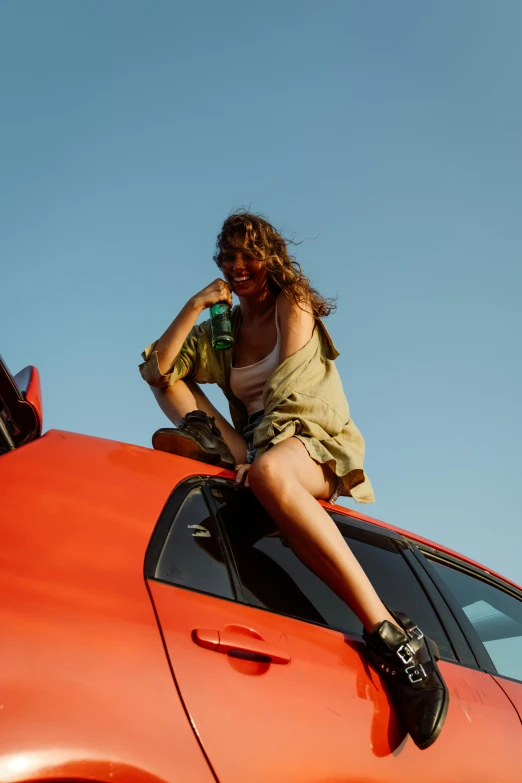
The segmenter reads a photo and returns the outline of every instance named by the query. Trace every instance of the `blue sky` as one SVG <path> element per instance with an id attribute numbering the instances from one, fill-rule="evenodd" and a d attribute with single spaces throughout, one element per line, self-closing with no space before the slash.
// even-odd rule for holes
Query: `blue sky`
<path id="1" fill-rule="evenodd" d="M 46 425 L 148 446 L 153 430 L 167 423 L 137 371 L 140 351 L 163 331 L 189 297 L 217 276 L 211 253 L 223 218 L 242 205 L 264 214 L 285 233 L 303 240 L 297 256 L 316 286 L 327 295 L 338 295 L 338 312 L 326 322 L 341 353 L 338 363 L 354 418 L 367 440 L 367 467 L 378 502 L 358 509 L 460 550 L 521 583 L 521 406 L 522 106 L 520 94 L 522 5 L 516 0 L 355 2 L 351 0 L 177 3 L 160 0 L 45 0 L 0 0 L 0 248 L 2 291 L 0 350 L 14 373 L 30 362 L 40 367 Z M 218 392 L 209 396 L 225 412 Z"/>

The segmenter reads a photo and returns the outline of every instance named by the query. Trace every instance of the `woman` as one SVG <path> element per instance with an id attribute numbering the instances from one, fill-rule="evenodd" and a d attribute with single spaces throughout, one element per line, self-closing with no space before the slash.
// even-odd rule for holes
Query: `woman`
<path id="1" fill-rule="evenodd" d="M 331 303 L 314 290 L 298 264 L 288 253 L 286 242 L 264 218 L 245 212 L 228 217 L 219 235 L 214 258 L 223 275 L 191 298 L 160 339 L 146 349 L 140 370 L 144 379 L 149 383 L 163 412 L 178 427 L 158 430 L 153 437 L 153 447 L 236 470 L 236 480 L 246 484 L 275 521 L 298 557 L 349 605 L 362 621 L 370 661 L 381 675 L 387 676 L 407 730 L 420 748 L 428 748 L 438 737 L 448 709 L 449 695 L 436 663 L 437 649 L 406 616 L 386 609 L 330 516 L 315 499 L 336 499 L 339 494 L 349 495 L 359 502 L 373 502 L 373 491 L 363 469 L 364 440 L 350 418 L 348 405 L 334 361 L 338 354 L 321 320 L 333 309 Z M 233 351 L 215 351 L 211 345 L 209 322 L 194 326 L 202 311 L 223 300 L 232 305 L 232 292 L 239 298 L 239 306 L 232 309 Z M 228 400 L 234 427 L 216 410 L 198 386 L 203 383 L 218 383 Z"/>

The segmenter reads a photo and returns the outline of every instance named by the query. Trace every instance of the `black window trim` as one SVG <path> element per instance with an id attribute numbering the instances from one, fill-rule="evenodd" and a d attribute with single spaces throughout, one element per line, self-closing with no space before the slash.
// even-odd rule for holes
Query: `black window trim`
<path id="1" fill-rule="evenodd" d="M 442 589 L 448 592 L 465 626 L 470 629 L 471 638 L 479 651 L 484 664 L 481 668 L 489 674 L 520 684 L 522 680 L 504 675 L 498 671 L 490 656 L 472 624 L 453 594 L 440 575 L 431 564 L 430 560 L 434 560 L 457 570 L 464 574 L 484 582 L 492 587 L 500 590 L 516 600 L 522 601 L 522 591 L 501 579 L 486 569 L 479 567 L 427 545 L 421 545 L 420 550 L 428 566 L 436 581 L 440 582 Z"/>
<path id="2" fill-rule="evenodd" d="M 249 494 L 249 491 L 244 486 L 227 479 L 221 479 L 218 477 L 210 477 L 206 482 L 205 489 L 209 502 L 211 508 L 215 518 L 226 555 L 228 567 L 231 573 L 236 592 L 236 600 L 242 604 L 249 605 L 244 592 L 242 582 L 239 575 L 239 571 L 231 544 L 222 518 L 217 504 L 212 492 L 212 487 L 221 487 L 233 490 L 242 494 Z"/>
<path id="3" fill-rule="evenodd" d="M 334 511 L 332 515 L 334 521 L 351 529 L 359 530 L 374 538 L 385 538 L 393 541 L 398 551 L 403 557 L 426 596 L 444 632 L 455 655 L 455 659 L 445 659 L 453 664 L 477 669 L 479 667 L 469 644 L 450 611 L 424 570 L 418 568 L 416 560 L 410 556 L 411 541 L 396 531 L 370 523 L 342 512 Z M 238 601 L 255 609 L 288 617 L 293 615 L 284 614 L 249 604 L 244 595 L 239 573 L 225 527 L 216 505 L 214 503 L 214 509 L 226 550 L 238 584 Z M 243 486 L 239 486 L 230 480 L 217 477 L 208 477 L 207 486 L 210 497 L 212 485 L 226 487 L 237 492 L 249 492 Z M 294 619 L 338 632 L 357 640 L 362 640 L 361 636 L 347 632 L 343 629 L 295 617 Z M 390 607 L 399 611 L 401 607 Z"/>
<path id="4" fill-rule="evenodd" d="M 453 663 L 500 676 L 493 662 L 476 631 L 449 588 L 434 568 L 430 565 L 429 557 L 446 562 L 487 582 L 521 600 L 522 593 L 489 572 L 470 565 L 455 557 L 448 555 L 387 528 L 365 522 L 347 513 L 339 513 L 338 516 L 350 520 L 349 524 L 392 539 L 396 542 L 400 541 L 404 546 L 402 553 L 422 586 L 457 657 Z"/>
<path id="5" fill-rule="evenodd" d="M 331 512 L 335 522 L 377 538 L 387 538 L 394 543 L 423 590 L 444 631 L 457 659 L 445 659 L 454 664 L 477 669 L 500 676 L 473 626 L 443 580 L 430 563 L 428 557 L 435 557 L 487 581 L 513 595 L 520 600 L 522 595 L 514 589 L 506 590 L 502 581 L 493 576 L 426 545 L 422 545 L 393 530 L 370 523 L 351 515 L 349 509 Z M 191 490 L 200 487 L 209 510 L 214 516 L 219 537 L 225 556 L 234 595 L 232 599 L 216 596 L 220 600 L 229 600 L 242 603 L 260 611 L 280 613 L 247 604 L 233 552 L 219 510 L 211 492 L 212 486 L 221 486 L 241 493 L 249 491 L 229 479 L 207 475 L 196 475 L 183 480 L 176 486 L 167 500 L 152 534 L 145 556 L 144 575 L 146 579 L 162 582 L 155 575 L 157 564 L 171 526 L 183 502 Z M 300 621 L 342 633 L 357 640 L 362 638 L 356 634 L 351 634 L 341 629 L 308 620 Z M 180 589 L 192 589 L 181 585 Z"/>
<path id="6" fill-rule="evenodd" d="M 498 672 L 490 656 L 472 624 L 447 584 L 429 561 L 437 552 L 437 560 L 443 563 L 447 562 L 450 567 L 463 564 L 455 558 L 448 559 L 439 551 L 427 546 L 421 545 L 417 547 L 419 560 L 445 601 L 466 639 L 478 663 L 479 669 L 490 674 L 498 675 Z M 458 567 L 461 571 L 465 572 L 466 568 Z"/>
<path id="7" fill-rule="evenodd" d="M 231 583 L 233 598 L 215 596 L 221 600 L 228 600 L 237 602 L 243 594 L 235 565 L 230 558 L 230 549 L 220 521 L 217 517 L 215 505 L 209 490 L 209 480 L 215 477 L 201 476 L 188 477 L 177 485 L 167 500 L 153 532 L 146 551 L 144 566 L 144 579 L 160 582 L 164 582 L 155 575 L 160 555 L 172 525 L 184 501 L 191 491 L 201 487 L 204 500 L 207 506 L 209 513 L 213 515 L 220 543 L 225 556 L 225 562 Z M 165 582 L 167 584 L 200 593 L 205 592 L 200 590 L 186 586 L 176 585 L 171 582 Z M 215 595 L 211 593 L 204 593 L 208 595 Z"/>
<path id="8" fill-rule="evenodd" d="M 220 529 L 220 533 L 224 548 L 226 551 L 229 568 L 233 570 L 234 584 L 237 584 L 237 601 L 252 609 L 267 612 L 289 618 L 325 629 L 335 631 L 358 641 L 362 641 L 362 636 L 348 632 L 344 629 L 296 616 L 257 606 L 250 603 L 246 597 L 233 551 L 224 522 L 211 491 L 213 486 L 218 486 L 244 494 L 250 495 L 250 491 L 243 486 L 236 483 L 232 480 L 210 476 L 205 483 L 215 516 Z M 399 555 L 404 547 L 404 541 L 401 535 L 391 530 L 376 531 L 375 526 L 359 519 L 353 518 L 341 513 L 333 512 L 338 518 L 335 523 L 347 524 L 348 527 L 358 529 L 373 537 L 379 536 L 391 539 L 397 547 Z M 390 535 L 386 535 L 389 531 Z"/>
<path id="9" fill-rule="evenodd" d="M 438 618 L 452 646 L 457 659 L 456 661 L 452 661 L 467 668 L 480 669 L 480 665 L 463 631 L 449 606 L 426 570 L 417 549 L 410 540 L 407 540 L 408 547 L 404 555 L 429 599 Z"/>
<path id="10" fill-rule="evenodd" d="M 234 484 L 231 481 L 214 477 L 208 477 L 204 484 L 204 493 L 210 510 L 213 515 L 219 535 L 220 541 L 225 555 L 226 563 L 230 576 L 236 598 L 236 602 L 246 603 L 241 580 L 233 552 L 229 542 L 227 534 L 221 519 L 217 505 L 211 491 L 212 486 L 221 486 Z M 242 492 L 249 492 L 243 487 L 236 484 L 236 489 Z"/>
<path id="11" fill-rule="evenodd" d="M 470 573 L 474 577 L 491 584 L 491 586 L 498 588 L 520 601 L 522 601 L 522 590 L 498 577 L 487 569 L 479 567 L 473 564 L 427 545 L 421 544 L 418 548 L 430 559 L 437 560 L 455 567 L 459 570 Z"/>
<path id="12" fill-rule="evenodd" d="M 145 554 L 144 567 L 144 576 L 148 579 L 156 579 L 155 574 L 158 561 L 173 521 L 183 502 L 190 490 L 198 486 L 201 482 L 201 477 L 191 477 L 178 484 L 168 498 L 162 510 L 155 526 Z"/>
<path id="13" fill-rule="evenodd" d="M 331 512 L 331 514 L 334 520 L 348 525 L 353 528 L 357 528 L 366 532 L 384 537 L 400 543 L 400 545 L 404 545 L 405 541 L 404 537 L 399 533 L 393 530 L 373 524 L 352 516 L 348 513 L 344 513 L 337 511 Z"/>

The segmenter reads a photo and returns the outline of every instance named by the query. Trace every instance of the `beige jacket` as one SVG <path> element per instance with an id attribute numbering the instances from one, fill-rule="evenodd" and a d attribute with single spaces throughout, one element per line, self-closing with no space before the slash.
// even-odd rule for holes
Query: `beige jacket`
<path id="1" fill-rule="evenodd" d="M 264 388 L 264 418 L 254 432 L 254 445 L 259 457 L 268 447 L 293 436 L 302 441 L 315 462 L 328 465 L 342 480 L 343 488 L 342 494 L 352 496 L 358 503 L 369 503 L 374 501 L 373 489 L 363 469 L 365 445 L 363 437 L 350 417 L 349 407 L 335 363 L 338 353 L 324 324 L 318 318 L 311 340 L 301 349 L 282 362 L 269 377 Z M 144 360 L 139 367 L 142 376 L 149 385 L 160 388 L 168 386 L 187 376 L 199 384 L 214 383 L 220 387 L 227 398 L 234 427 L 241 433 L 247 422 L 248 416 L 245 406 L 232 392 L 230 386 L 230 369 L 233 351 L 215 351 L 211 345 L 210 321 L 206 321 L 191 330 L 174 364 L 168 373 L 161 374 L 154 342 L 141 354 Z M 232 310 L 233 337 L 237 337 L 241 322 L 240 308 L 236 306 Z"/>

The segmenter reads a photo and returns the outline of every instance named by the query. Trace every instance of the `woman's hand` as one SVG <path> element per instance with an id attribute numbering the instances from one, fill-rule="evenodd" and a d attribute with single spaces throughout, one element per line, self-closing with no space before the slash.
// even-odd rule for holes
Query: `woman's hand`
<path id="1" fill-rule="evenodd" d="M 249 487 L 248 474 L 252 464 L 240 464 L 235 466 L 236 476 L 236 482 L 240 483 L 244 483 L 244 487 Z"/>
<path id="2" fill-rule="evenodd" d="M 161 373 L 165 374 L 170 371 L 186 339 L 202 311 L 216 303 L 222 301 L 232 304 L 232 297 L 230 285 L 222 279 L 218 278 L 199 292 L 188 301 L 165 332 L 156 343 L 155 349 L 157 353 L 158 365 Z"/>
<path id="3" fill-rule="evenodd" d="M 191 300 L 201 311 L 210 307 L 219 302 L 226 302 L 232 307 L 232 295 L 230 285 L 221 278 L 218 278 L 196 294 Z"/>

